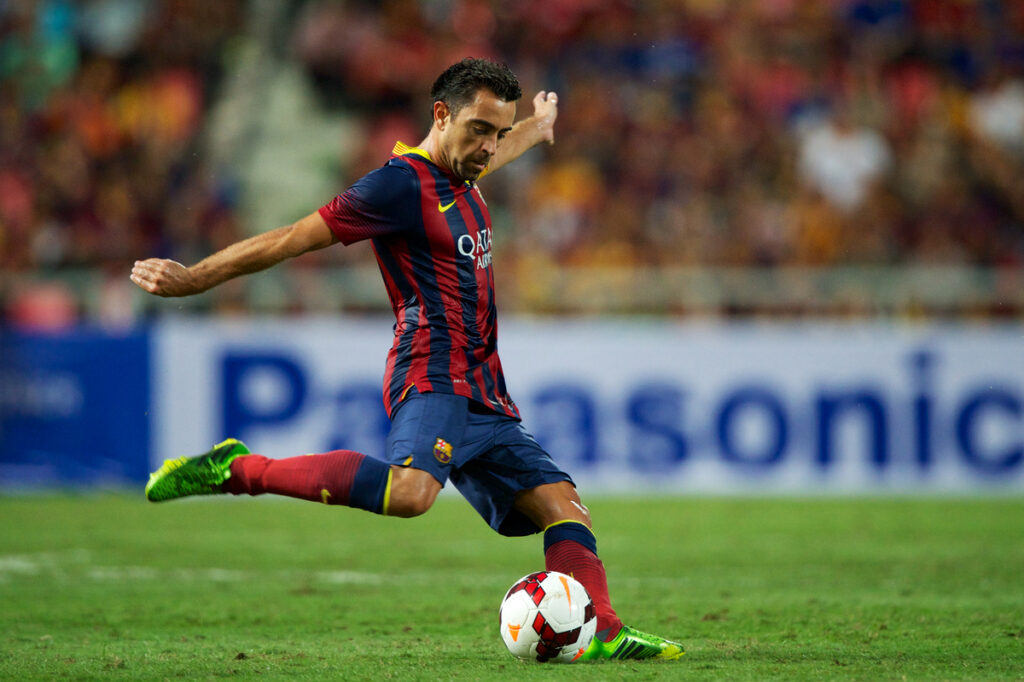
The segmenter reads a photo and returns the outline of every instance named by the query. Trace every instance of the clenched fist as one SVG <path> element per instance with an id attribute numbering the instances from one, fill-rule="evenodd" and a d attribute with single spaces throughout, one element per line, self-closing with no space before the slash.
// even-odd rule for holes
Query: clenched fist
<path id="1" fill-rule="evenodd" d="M 186 296 L 198 293 L 198 289 L 188 269 L 176 260 L 152 258 L 135 262 L 130 277 L 133 282 L 146 291 L 152 294 L 165 297 L 177 297 Z"/>

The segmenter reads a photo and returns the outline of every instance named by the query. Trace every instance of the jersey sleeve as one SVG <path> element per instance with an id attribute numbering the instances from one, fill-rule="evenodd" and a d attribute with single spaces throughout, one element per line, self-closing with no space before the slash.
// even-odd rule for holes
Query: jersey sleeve
<path id="1" fill-rule="evenodd" d="M 419 211 L 418 181 L 414 172 L 403 165 L 389 164 L 367 174 L 344 192 L 318 210 L 331 230 L 343 244 L 348 245 L 358 241 L 391 235 L 414 227 L 417 223 L 415 216 Z"/>

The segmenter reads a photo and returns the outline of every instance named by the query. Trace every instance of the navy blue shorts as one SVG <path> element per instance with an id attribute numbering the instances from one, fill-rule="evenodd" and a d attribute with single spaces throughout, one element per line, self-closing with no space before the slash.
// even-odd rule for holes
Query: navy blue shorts
<path id="1" fill-rule="evenodd" d="M 496 532 L 506 536 L 530 535 L 542 530 L 513 506 L 518 492 L 545 484 L 572 480 L 516 419 L 492 412 L 462 396 L 437 393 L 411 392 L 393 412 L 391 429 L 387 441 L 387 461 L 392 464 L 408 466 L 429 472 L 443 486 L 449 478 L 459 491 Z"/>

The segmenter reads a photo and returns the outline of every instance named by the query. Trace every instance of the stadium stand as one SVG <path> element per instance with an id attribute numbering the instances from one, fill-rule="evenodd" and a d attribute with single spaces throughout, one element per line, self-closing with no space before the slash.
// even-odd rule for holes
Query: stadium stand
<path id="1" fill-rule="evenodd" d="M 57 328 L 85 320 L 125 326 L 163 307 L 132 291 L 127 275 L 133 259 L 154 254 L 190 262 L 242 235 L 278 226 L 314 209 L 384 158 L 396 137 L 417 143 L 427 120 L 423 81 L 463 54 L 507 60 L 530 92 L 552 88 L 562 96 L 556 143 L 482 183 L 495 217 L 495 249 L 504 311 L 752 316 L 760 315 L 1015 319 L 1024 314 L 1024 30 L 1024 3 L 937 0 L 760 0 L 745 3 L 711 0 L 639 3 L 604 0 L 305 2 L 110 0 L 87 4 L 44 0 L 0 5 L 0 308 L 8 321 L 30 327 Z M 184 304 L 195 311 L 288 313 L 381 310 L 387 307 L 365 250 L 337 248 L 313 255 L 276 274 L 254 278 Z"/>

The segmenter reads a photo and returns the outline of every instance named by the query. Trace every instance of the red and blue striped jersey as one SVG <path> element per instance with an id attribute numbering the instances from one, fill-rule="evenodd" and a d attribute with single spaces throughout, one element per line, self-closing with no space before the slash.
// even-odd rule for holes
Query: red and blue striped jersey
<path id="1" fill-rule="evenodd" d="M 435 165 L 424 150 L 397 143 L 387 164 L 369 173 L 320 209 L 320 213 L 337 238 L 346 245 L 370 238 L 396 319 L 393 343 L 388 355 L 384 381 L 384 404 L 389 416 L 413 385 L 420 392 L 437 392 L 464 396 L 497 412 L 519 418 L 518 410 L 508 395 L 497 349 L 497 318 L 491 257 L 491 224 L 488 208 L 476 184 L 459 180 Z"/>

